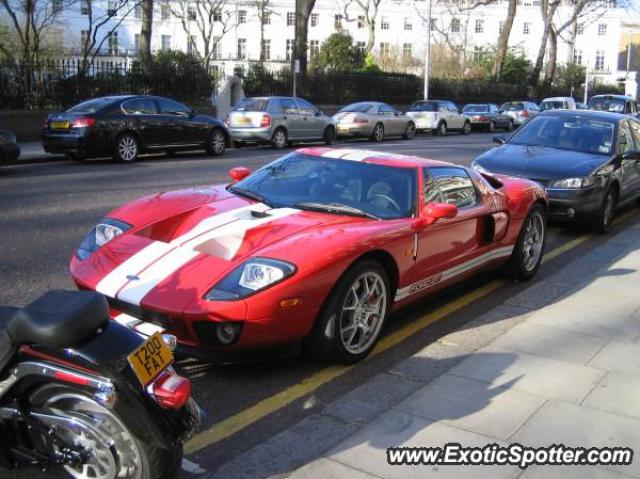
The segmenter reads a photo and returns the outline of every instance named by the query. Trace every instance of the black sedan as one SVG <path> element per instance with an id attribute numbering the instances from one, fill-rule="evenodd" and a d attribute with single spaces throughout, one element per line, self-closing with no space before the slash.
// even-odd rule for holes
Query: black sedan
<path id="1" fill-rule="evenodd" d="M 15 161 L 19 157 L 20 153 L 20 148 L 17 143 L 15 135 L 8 131 L 0 129 L 0 164 L 9 163 Z"/>
<path id="2" fill-rule="evenodd" d="M 502 128 L 510 131 L 514 131 L 514 119 L 499 109 L 497 105 L 488 103 L 486 104 L 471 104 L 465 105 L 462 111 L 464 115 L 470 118 L 472 127 L 477 128 L 481 128 L 487 131 L 493 132 L 498 128 Z"/>
<path id="3" fill-rule="evenodd" d="M 230 141 L 229 133 L 223 122 L 212 117 L 198 114 L 188 106 L 170 99 L 152 96 L 128 96 L 101 97 L 85 101 L 62 112 L 53 114 L 48 117 L 43 130 L 42 139 L 43 146 L 46 152 L 66 154 L 68 158 L 79 161 L 92 157 L 112 156 L 116 161 L 131 162 L 135 161 L 140 153 L 163 152 L 171 154 L 179 150 L 190 150 L 202 148 L 210 155 L 215 156 L 223 154 Z"/>
<path id="4" fill-rule="evenodd" d="M 567 220 L 588 220 L 598 232 L 605 233 L 609 231 L 612 218 L 616 208 L 637 199 L 640 195 L 640 121 L 623 114 L 589 111 L 554 110 L 538 114 L 507 139 L 497 136 L 493 140 L 501 145 L 488 151 L 476 159 L 472 166 L 480 172 L 524 177 L 538 181 L 546 187 L 549 197 L 551 218 Z"/>

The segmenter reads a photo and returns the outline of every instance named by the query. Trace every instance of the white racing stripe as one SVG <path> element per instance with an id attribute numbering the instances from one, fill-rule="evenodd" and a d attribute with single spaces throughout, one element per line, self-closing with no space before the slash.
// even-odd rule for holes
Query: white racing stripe
<path id="1" fill-rule="evenodd" d="M 420 280 L 412 284 L 397 290 L 394 301 L 400 301 L 412 295 L 430 288 L 442 282 L 458 276 L 496 259 L 511 255 L 514 246 L 507 246 L 493 250 L 464 263 L 462 263 L 442 272 Z"/>

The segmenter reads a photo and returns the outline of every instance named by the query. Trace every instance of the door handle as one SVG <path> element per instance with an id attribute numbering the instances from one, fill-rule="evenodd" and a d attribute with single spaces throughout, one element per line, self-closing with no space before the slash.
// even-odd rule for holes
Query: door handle
<path id="1" fill-rule="evenodd" d="M 307 121 L 307 119 L 305 116 L 304 119 L 303 117 L 304 121 Z"/>
<path id="2" fill-rule="evenodd" d="M 286 116 L 284 116 L 283 119 L 286 120 L 289 118 Z"/>

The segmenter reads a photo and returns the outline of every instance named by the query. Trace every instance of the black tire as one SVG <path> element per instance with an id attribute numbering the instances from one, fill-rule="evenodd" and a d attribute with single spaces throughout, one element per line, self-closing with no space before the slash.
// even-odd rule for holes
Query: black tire
<path id="1" fill-rule="evenodd" d="M 146 479 L 174 479 L 179 471 L 183 454 L 182 446 L 167 449 L 159 448 L 139 439 L 140 435 L 136 435 L 135 431 L 131 430 L 122 417 L 118 412 L 118 403 L 113 407 L 105 410 L 118 420 L 133 440 L 131 444 L 135 443 L 142 468 L 141 478 Z M 90 401 L 93 399 L 82 390 L 56 384 L 48 384 L 39 388 L 30 396 L 29 401 L 35 409 L 46 408 L 47 402 L 63 395 L 85 398 Z M 118 450 L 115 444 L 111 444 L 110 451 L 116 462 L 119 466 L 121 457 L 117 456 Z"/>
<path id="2" fill-rule="evenodd" d="M 303 342 L 303 348 L 304 352 L 314 358 L 342 364 L 352 364 L 363 360 L 375 347 L 390 307 L 394 292 L 392 292 L 388 275 L 380 263 L 370 260 L 363 260 L 350 267 L 341 277 L 325 302 L 317 318 L 311 333 Z M 371 342 L 365 350 L 355 353 L 346 349 L 340 336 L 340 321 L 343 305 L 350 293 L 352 285 L 364 274 L 372 273 L 380 278 L 385 288 L 385 308 L 381 318 L 376 325 L 376 330 L 369 339 Z"/>
<path id="3" fill-rule="evenodd" d="M 544 248 L 546 241 L 546 236 L 547 216 L 545 208 L 540 204 L 535 204 L 526 217 L 509 261 L 506 266 L 505 270 L 508 276 L 520 281 L 524 281 L 529 279 L 535 275 L 541 263 L 541 260 L 544 254 Z M 536 260 L 534 264 L 527 264 L 527 260 L 525 252 L 527 245 L 527 226 L 534 217 L 540 218 L 542 226 L 542 238 L 541 247 Z"/>
<path id="4" fill-rule="evenodd" d="M 65 155 L 65 159 L 69 161 L 79 162 L 83 162 L 86 158 L 83 156 L 73 153 L 66 153 Z"/>
<path id="5" fill-rule="evenodd" d="M 488 126 L 487 129 L 489 132 L 495 132 L 496 128 L 495 123 L 494 121 L 491 121 Z"/>
<path id="6" fill-rule="evenodd" d="M 410 121 L 411 122 L 408 122 L 404 132 L 403 137 L 405 139 L 410 140 L 414 138 L 416 133 L 416 127 L 414 122 Z"/>
<path id="7" fill-rule="evenodd" d="M 227 139 L 224 131 L 220 128 L 214 128 L 211 132 L 207 144 L 206 149 L 206 153 L 211 156 L 221 156 L 225 152 L 227 143 Z"/>
<path id="8" fill-rule="evenodd" d="M 113 157 L 117 162 L 130 163 L 135 162 L 138 158 L 140 147 L 137 137 L 134 134 L 126 132 L 121 134 L 116 138 Z"/>
<path id="9" fill-rule="evenodd" d="M 463 128 L 461 131 L 461 132 L 463 135 L 467 135 L 471 133 L 471 124 L 469 121 L 465 121 Z"/>
<path id="10" fill-rule="evenodd" d="M 443 121 L 439 123 L 437 127 L 436 132 L 437 135 L 442 137 L 446 136 L 447 132 L 447 126 L 446 122 Z"/>
<path id="11" fill-rule="evenodd" d="M 327 126 L 324 131 L 323 138 L 325 145 L 333 145 L 336 141 L 337 140 L 336 136 L 336 132 L 335 128 L 331 126 Z"/>
<path id="12" fill-rule="evenodd" d="M 616 207 L 617 199 L 617 191 L 615 186 L 610 186 L 605 195 L 599 212 L 596 217 L 592 220 L 591 225 L 594 231 L 600 234 L 607 234 L 611 229 L 612 222 Z"/>
<path id="13" fill-rule="evenodd" d="M 287 147 L 289 143 L 288 140 L 288 135 L 286 129 L 282 127 L 278 127 L 274 132 L 271 140 L 271 144 L 273 148 L 281 150 Z"/>
<path id="14" fill-rule="evenodd" d="M 514 131 L 515 128 L 514 123 L 513 121 L 509 121 L 508 126 L 507 124 L 506 130 L 510 132 Z"/>
<path id="15" fill-rule="evenodd" d="M 380 142 L 384 140 L 384 125 L 381 123 L 377 123 L 374 127 L 370 137 L 371 141 L 378 142 Z"/>

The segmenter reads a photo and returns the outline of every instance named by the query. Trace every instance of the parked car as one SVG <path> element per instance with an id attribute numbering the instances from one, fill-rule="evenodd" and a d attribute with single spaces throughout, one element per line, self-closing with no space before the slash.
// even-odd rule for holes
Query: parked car
<path id="1" fill-rule="evenodd" d="M 570 97 L 551 97 L 543 100 L 540 104 L 540 110 L 542 111 L 562 109 L 567 110 L 576 110 L 577 108 L 576 103 L 574 99 Z"/>
<path id="2" fill-rule="evenodd" d="M 515 126 L 519 126 L 526 122 L 530 118 L 534 117 L 540 110 L 536 103 L 529 101 L 512 101 L 510 102 L 506 102 L 502 104 L 501 109 L 503 111 L 508 115 L 513 118 Z"/>
<path id="3" fill-rule="evenodd" d="M 322 141 L 329 145 L 334 143 L 336 139 L 335 121 L 304 99 L 291 97 L 275 97 L 264 97 L 246 98 L 241 101 L 228 116 L 227 120 L 234 145 L 239 147 L 249 143 L 256 144 L 271 144 L 274 148 L 281 149 L 295 142 Z"/>
<path id="4" fill-rule="evenodd" d="M 253 349 L 300 342 L 312 355 L 337 362 L 352 363 L 363 359 L 375 345 L 389 311 L 412 303 L 429 293 L 446 288 L 474 273 L 506 265 L 514 278 L 527 279 L 534 275 L 542 257 L 545 238 L 546 194 L 538 183 L 520 179 L 496 179 L 454 164 L 380 152 L 315 147 L 302 149 L 276 160 L 251 174 L 245 167 L 231 169 L 232 184 L 150 195 L 113 211 L 88 234 L 71 261 L 71 274 L 80 289 L 96 290 L 108 296 L 114 317 L 127 316 L 132 323 L 152 322 L 178 337 L 178 353 L 230 355 Z"/>
<path id="5" fill-rule="evenodd" d="M 470 119 L 461 113 L 458 108 L 453 102 L 446 100 L 420 100 L 414 102 L 407 111 L 407 115 L 413 119 L 418 130 L 426 130 L 431 131 L 441 136 L 447 135 L 447 131 L 452 130 L 467 134 L 471 132 L 471 123 Z"/>
<path id="6" fill-rule="evenodd" d="M 20 148 L 17 142 L 16 138 L 14 134 L 6 130 L 0 129 L 0 164 L 10 163 L 17 160 L 20 154 Z"/>
<path id="7" fill-rule="evenodd" d="M 373 141 L 379 142 L 389 136 L 401 136 L 406 139 L 412 139 L 416 132 L 416 125 L 412 118 L 401 113 L 388 104 L 380 102 L 357 102 L 343 107 L 332 117 L 336 123 L 338 137 L 368 137 Z"/>
<path id="8" fill-rule="evenodd" d="M 640 196 L 640 122 L 626 115 L 606 112 L 584 111 L 558 111 L 542 112 L 527 123 L 507 140 L 499 137 L 494 138 L 501 146 L 488 151 L 473 161 L 473 167 L 479 171 L 528 178 L 537 181 L 545 186 L 549 195 L 551 217 L 560 220 L 587 220 L 598 232 L 605 233 L 609 231 L 613 215 L 616 208 L 634 200 Z"/>
<path id="9" fill-rule="evenodd" d="M 619 113 L 623 113 L 635 116 L 638 116 L 638 108 L 637 103 L 633 98 L 622 95 L 612 95 L 609 94 L 605 95 L 597 95 L 590 98 L 588 104 L 588 109 L 599 111 L 606 111 Z"/>
<path id="10" fill-rule="evenodd" d="M 586 104 L 582 102 L 576 102 L 576 109 L 579 110 L 584 110 L 589 109 L 587 104 Z"/>
<path id="11" fill-rule="evenodd" d="M 69 159 L 80 161 L 91 157 L 112 156 L 117 161 L 133 163 L 141 153 L 160 152 L 172 153 L 181 150 L 203 149 L 212 156 L 222 155 L 230 142 L 230 136 L 223 122 L 212 117 L 198 114 L 191 108 L 174 100 L 156 96 L 125 95 L 100 97 L 80 103 L 62 112 L 49 115 L 43 129 L 42 141 L 45 151 L 49 153 L 66 154 Z"/>
<path id="12" fill-rule="evenodd" d="M 462 111 L 468 118 L 470 118 L 472 127 L 481 128 L 488 131 L 493 132 L 498 128 L 502 128 L 508 131 L 514 131 L 514 122 L 513 118 L 500 110 L 496 104 L 467 104 Z"/>

